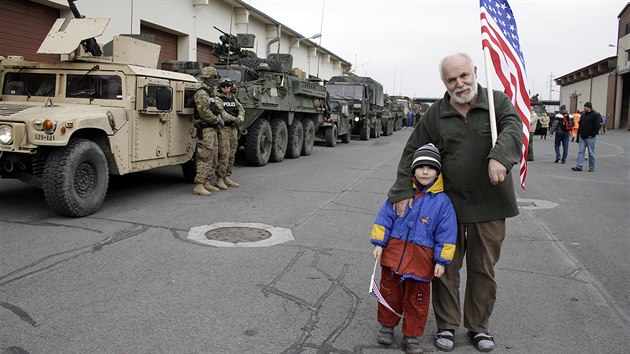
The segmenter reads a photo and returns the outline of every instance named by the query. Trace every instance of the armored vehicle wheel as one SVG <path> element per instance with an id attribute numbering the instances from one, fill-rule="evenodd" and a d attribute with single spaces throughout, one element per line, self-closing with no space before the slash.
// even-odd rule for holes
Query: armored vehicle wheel
<path id="1" fill-rule="evenodd" d="M 287 137 L 288 136 L 287 127 L 286 123 L 280 119 L 272 119 L 271 123 L 272 137 L 272 145 L 270 159 L 273 162 L 279 162 L 283 161 L 286 153 L 288 140 Z"/>
<path id="2" fill-rule="evenodd" d="M 338 126 L 334 125 L 325 130 L 325 136 L 326 146 L 331 147 L 332 147 L 336 146 L 337 138 L 337 127 Z"/>
<path id="3" fill-rule="evenodd" d="M 301 155 L 307 156 L 311 154 L 314 145 L 315 137 L 315 130 L 313 121 L 309 119 L 302 120 L 304 131 L 304 137 L 302 150 Z"/>
<path id="4" fill-rule="evenodd" d="M 393 128 L 394 123 L 393 119 L 389 119 L 383 128 L 383 136 L 388 136 L 393 134 Z"/>
<path id="5" fill-rule="evenodd" d="M 287 145 L 286 158 L 298 158 L 301 154 L 304 138 L 304 128 L 301 121 L 298 119 L 294 119 L 292 125 L 288 127 L 288 134 Z"/>
<path id="6" fill-rule="evenodd" d="M 267 120 L 259 118 L 249 127 L 247 136 L 245 134 L 245 159 L 250 165 L 257 166 L 263 166 L 267 164 L 271 153 L 272 137 L 271 126 Z"/>
<path id="7" fill-rule="evenodd" d="M 194 157 L 192 157 L 194 158 L 181 165 L 183 175 L 186 182 L 193 183 L 196 175 L 196 163 Z"/>
<path id="8" fill-rule="evenodd" d="M 47 202 L 52 209 L 65 216 L 80 217 L 92 214 L 101 206 L 107 192 L 109 175 L 107 160 L 102 150 L 95 142 L 85 139 L 72 139 L 67 145 L 52 152 L 48 157 L 45 164 L 43 180 L 43 190 Z"/>
<path id="9" fill-rule="evenodd" d="M 367 120 L 365 120 L 359 130 L 360 139 L 363 140 L 369 140 L 370 134 L 370 129 L 369 124 Z"/>

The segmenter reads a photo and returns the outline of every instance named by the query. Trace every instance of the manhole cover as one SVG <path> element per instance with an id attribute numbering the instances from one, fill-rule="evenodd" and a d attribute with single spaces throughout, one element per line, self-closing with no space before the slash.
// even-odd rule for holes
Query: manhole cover
<path id="1" fill-rule="evenodd" d="M 272 236 L 271 232 L 262 229 L 249 227 L 222 227 L 207 231 L 205 235 L 208 240 L 213 240 L 236 243 L 243 242 L 254 242 L 270 238 Z"/>

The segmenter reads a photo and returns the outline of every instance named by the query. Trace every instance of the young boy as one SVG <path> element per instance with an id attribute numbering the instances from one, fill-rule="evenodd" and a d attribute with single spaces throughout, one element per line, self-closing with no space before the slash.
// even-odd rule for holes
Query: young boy
<path id="1" fill-rule="evenodd" d="M 375 259 L 379 259 L 382 266 L 380 288 L 380 292 L 389 305 L 398 313 L 403 313 L 402 332 L 406 353 L 421 353 L 420 338 L 423 334 L 429 311 L 430 295 L 430 283 L 434 277 L 440 277 L 444 272 L 444 266 L 450 263 L 454 255 L 457 236 L 457 224 L 455 210 L 449 198 L 443 191 L 443 183 L 441 175 L 441 157 L 438 149 L 432 144 L 426 144 L 415 151 L 411 165 L 414 176 L 412 182 L 416 191 L 413 209 L 407 209 L 402 217 L 398 217 L 392 204 L 388 199 L 381 208 L 372 229 L 371 242 L 374 246 L 373 255 Z M 377 341 L 382 344 L 393 344 L 393 328 L 398 325 L 400 318 L 379 302 L 377 313 L 378 322 L 382 325 Z"/>

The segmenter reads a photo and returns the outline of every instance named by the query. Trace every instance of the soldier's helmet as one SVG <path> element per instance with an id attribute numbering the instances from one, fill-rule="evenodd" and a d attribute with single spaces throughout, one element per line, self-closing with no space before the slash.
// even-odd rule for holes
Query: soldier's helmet
<path id="1" fill-rule="evenodd" d="M 233 84 L 232 80 L 228 78 L 224 78 L 222 79 L 221 79 L 218 86 L 221 88 L 224 87 L 231 87 Z"/>
<path id="2" fill-rule="evenodd" d="M 202 68 L 200 72 L 200 78 L 204 79 L 211 78 L 215 78 L 218 76 L 218 72 L 217 71 L 214 67 L 208 66 L 203 68 Z"/>

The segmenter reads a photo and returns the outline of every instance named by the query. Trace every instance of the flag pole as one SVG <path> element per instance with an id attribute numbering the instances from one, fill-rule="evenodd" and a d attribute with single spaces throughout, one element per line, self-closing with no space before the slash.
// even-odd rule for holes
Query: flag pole
<path id="1" fill-rule="evenodd" d="M 495 112 L 494 99 L 492 85 L 492 79 L 490 63 L 491 63 L 490 52 L 488 47 L 484 47 L 484 58 L 487 86 L 489 109 L 489 114 L 491 133 L 492 143 L 492 147 L 496 145 L 497 138 L 496 113 Z"/>

